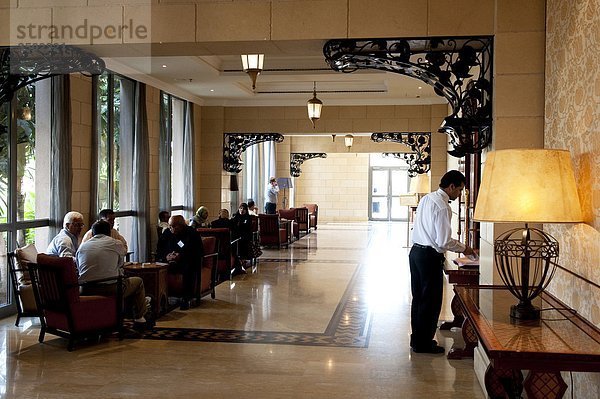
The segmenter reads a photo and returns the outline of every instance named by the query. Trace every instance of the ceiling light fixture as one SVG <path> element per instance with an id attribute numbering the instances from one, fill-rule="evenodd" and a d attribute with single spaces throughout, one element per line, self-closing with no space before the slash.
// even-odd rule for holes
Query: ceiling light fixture
<path id="1" fill-rule="evenodd" d="M 323 105 L 322 101 L 317 98 L 316 93 L 316 82 L 314 82 L 313 93 L 313 98 L 309 99 L 307 103 L 308 112 L 308 116 L 311 121 L 314 129 L 315 127 L 315 121 L 319 119 L 321 115 L 322 104 Z"/>
<path id="2" fill-rule="evenodd" d="M 252 81 L 252 89 L 254 92 L 256 85 L 256 79 L 263 69 L 264 58 L 264 54 L 248 54 L 246 55 L 241 55 L 243 71 L 247 73 L 250 77 Z"/>
<path id="3" fill-rule="evenodd" d="M 353 144 L 353 135 L 349 134 L 346 134 L 344 138 L 344 143 L 348 150 L 349 152 Z"/>

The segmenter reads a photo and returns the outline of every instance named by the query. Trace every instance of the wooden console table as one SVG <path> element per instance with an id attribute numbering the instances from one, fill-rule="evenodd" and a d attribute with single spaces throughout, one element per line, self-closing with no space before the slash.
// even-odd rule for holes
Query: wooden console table
<path id="1" fill-rule="evenodd" d="M 157 318 L 161 315 L 166 313 L 168 309 L 167 277 L 168 269 L 168 264 L 164 263 L 130 263 L 123 266 L 124 272 L 127 277 L 136 276 L 142 278 L 146 294 L 152 298 L 151 305 L 151 309 L 155 318 Z"/>
<path id="2" fill-rule="evenodd" d="M 455 259 L 451 262 L 453 263 L 445 262 L 444 267 L 444 274 L 445 274 L 449 284 L 466 285 L 477 285 L 479 282 L 479 264 L 471 262 L 467 265 L 463 264 L 460 259 L 467 259 L 465 258 L 459 258 L 459 260 Z M 461 327 L 464 320 L 464 316 L 456 294 L 455 294 L 451 302 L 451 308 L 454 318 L 452 321 L 446 321 L 439 326 L 440 330 L 449 330 L 454 327 Z"/>
<path id="3" fill-rule="evenodd" d="M 485 377 L 485 384 L 488 395 L 492 398 L 519 397 L 524 388 L 529 398 L 549 399 L 562 398 L 567 387 L 561 376 L 560 371 L 600 372 L 600 330 L 587 321 L 550 294 L 545 292 L 534 300 L 534 305 L 544 309 L 541 320 L 531 321 L 521 321 L 510 318 L 510 306 L 516 303 L 517 299 L 504 286 L 455 286 L 454 290 L 466 317 L 463 326 L 463 334 L 467 347 L 474 348 L 479 340 L 490 361 Z M 530 370 L 527 378 L 523 380 L 522 370 Z M 474 334 L 465 334 L 471 328 Z"/>

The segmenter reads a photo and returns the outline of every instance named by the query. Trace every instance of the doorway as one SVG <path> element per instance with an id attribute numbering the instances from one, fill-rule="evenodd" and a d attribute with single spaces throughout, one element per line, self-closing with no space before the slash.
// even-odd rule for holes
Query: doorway
<path id="1" fill-rule="evenodd" d="M 406 167 L 390 166 L 371 166 L 369 176 L 369 186 L 370 190 L 369 201 L 369 220 L 378 221 L 408 221 L 408 207 L 400 205 L 400 196 L 408 192 L 409 180 Z"/>

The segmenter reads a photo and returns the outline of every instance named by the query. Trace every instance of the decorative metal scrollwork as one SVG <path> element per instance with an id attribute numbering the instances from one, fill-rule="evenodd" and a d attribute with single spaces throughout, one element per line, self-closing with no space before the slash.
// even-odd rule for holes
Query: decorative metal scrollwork
<path id="1" fill-rule="evenodd" d="M 97 75 L 102 73 L 106 67 L 103 60 L 76 47 L 65 45 L 39 45 L 33 44 L 8 47 L 0 47 L 0 104 L 9 101 L 17 90 L 31 83 L 51 76 L 78 72 L 88 75 Z"/>
<path id="2" fill-rule="evenodd" d="M 291 176 L 295 177 L 299 177 L 301 173 L 300 165 L 305 161 L 310 159 L 317 158 L 324 158 L 328 157 L 326 153 L 290 153 L 290 172 Z"/>
<path id="3" fill-rule="evenodd" d="M 249 147 L 255 144 L 268 141 L 273 141 L 280 143 L 284 141 L 284 136 L 278 133 L 225 133 L 223 140 L 223 167 L 226 172 L 237 173 L 241 172 L 243 163 L 241 160 L 242 153 Z"/>
<path id="4" fill-rule="evenodd" d="M 384 153 L 384 155 L 390 155 L 404 160 L 409 164 L 408 173 L 409 177 L 413 177 L 419 174 L 426 173 L 430 170 L 431 160 L 431 133 L 427 132 L 381 132 L 371 134 L 371 140 L 378 142 L 389 141 L 404 144 L 410 147 L 414 151 L 410 153 L 406 152 Z"/>
<path id="5" fill-rule="evenodd" d="M 492 131 L 492 57 L 493 37 L 473 37 L 469 38 L 373 39 L 358 40 L 346 39 L 328 40 L 323 50 L 327 62 L 333 70 L 349 73 L 361 69 L 379 69 L 416 78 L 432 86 L 437 94 L 446 98 L 452 107 L 452 114 L 445 118 L 439 132 L 448 134 L 454 149 L 448 152 L 453 156 L 461 157 L 469 153 L 478 153 L 490 144 Z"/>

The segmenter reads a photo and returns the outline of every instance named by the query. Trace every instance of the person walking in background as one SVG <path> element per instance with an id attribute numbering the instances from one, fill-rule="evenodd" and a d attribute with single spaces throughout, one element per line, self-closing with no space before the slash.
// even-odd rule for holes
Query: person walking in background
<path id="1" fill-rule="evenodd" d="M 438 345 L 434 338 L 442 303 L 444 252 L 449 251 L 463 253 L 468 256 L 474 254 L 474 250 L 451 237 L 451 217 L 452 213 L 449 203 L 459 197 L 465 186 L 466 179 L 462 173 L 456 170 L 451 170 L 442 177 L 437 191 L 428 194 L 420 200 L 416 213 L 413 231 L 413 244 L 409 256 L 412 298 L 411 309 L 411 328 L 410 345 L 414 352 L 439 354 L 444 353 L 444 348 Z"/>
<path id="2" fill-rule="evenodd" d="M 277 197 L 279 190 L 279 188 L 275 177 L 271 177 L 269 180 L 269 183 L 265 191 L 265 214 L 275 214 L 277 205 Z"/>

